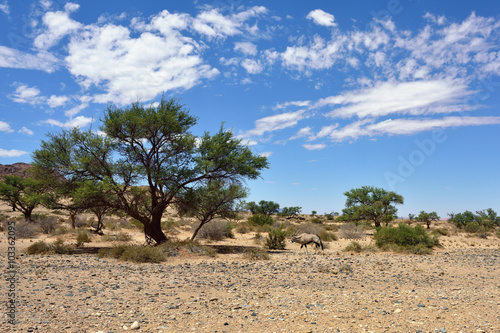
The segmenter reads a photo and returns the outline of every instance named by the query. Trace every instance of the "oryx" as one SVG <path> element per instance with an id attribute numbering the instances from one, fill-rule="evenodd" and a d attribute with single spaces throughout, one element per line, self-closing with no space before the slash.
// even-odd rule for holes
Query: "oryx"
<path id="1" fill-rule="evenodd" d="M 292 237 L 290 242 L 293 243 L 297 243 L 301 244 L 301 246 L 299 250 L 303 248 L 301 247 L 305 247 L 307 254 L 307 244 L 314 243 L 316 246 L 316 248 L 321 248 L 321 250 L 324 250 L 323 244 L 320 237 L 316 234 L 304 233 L 299 234 L 295 233 Z"/>

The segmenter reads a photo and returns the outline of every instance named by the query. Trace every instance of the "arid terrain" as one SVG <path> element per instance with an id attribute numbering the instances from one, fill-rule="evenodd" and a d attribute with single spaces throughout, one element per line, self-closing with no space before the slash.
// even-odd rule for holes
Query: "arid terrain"
<path id="1" fill-rule="evenodd" d="M 299 251 L 300 245 L 288 243 L 285 251 L 270 251 L 270 260 L 251 260 L 244 256 L 245 249 L 262 246 L 255 243 L 253 232 L 235 233 L 235 238 L 216 242 L 201 241 L 219 251 L 215 258 L 184 253 L 161 264 L 135 263 L 97 257 L 98 248 L 109 247 L 116 243 L 96 235 L 91 235 L 91 240 L 73 254 L 27 255 L 24 250 L 38 239 L 17 239 L 16 244 L 17 283 L 16 288 L 16 325 L 9 324 L 3 308 L 0 323 L 1 332 L 176 332 L 500 332 L 500 239 L 493 233 L 485 239 L 459 232 L 443 220 L 431 227 L 449 229 L 449 235 L 440 237 L 441 246 L 430 255 L 414 255 L 375 251 L 347 252 L 343 250 L 353 240 L 340 238 L 327 243 L 324 252 Z M 105 235 L 124 232 L 132 236 L 130 243 L 144 244 L 144 236 L 139 229 L 112 230 L 104 229 Z M 52 242 L 61 237 L 69 244 L 75 243 L 76 234 L 70 232 L 60 236 L 39 234 L 37 238 Z M 0 267 L 3 272 L 7 270 L 7 239 L 4 231 L 0 245 L 2 256 Z M 191 235 L 189 224 L 179 228 L 175 238 L 184 239 Z M 0 298 L 4 305 L 7 298 L 8 282 L 2 279 Z M 20 213 L 12 213 L 8 206 L 0 205 L 0 214 L 16 217 Z M 372 237 L 368 234 L 357 242 L 366 245 L 373 243 Z"/>

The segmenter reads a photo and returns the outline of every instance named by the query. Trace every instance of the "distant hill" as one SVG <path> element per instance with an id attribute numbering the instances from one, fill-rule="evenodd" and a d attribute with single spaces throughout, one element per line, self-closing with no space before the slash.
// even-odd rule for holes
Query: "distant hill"
<path id="1" fill-rule="evenodd" d="M 26 172 L 31 166 L 30 164 L 24 163 L 18 162 L 20 163 L 16 163 L 9 165 L 4 165 L 0 164 L 0 178 L 1 178 L 5 175 L 16 175 L 24 177 L 26 176 Z"/>

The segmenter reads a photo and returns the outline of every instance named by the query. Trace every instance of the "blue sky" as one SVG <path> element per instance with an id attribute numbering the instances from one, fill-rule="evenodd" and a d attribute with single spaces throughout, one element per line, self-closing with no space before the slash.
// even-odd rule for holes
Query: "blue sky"
<path id="1" fill-rule="evenodd" d="M 405 204 L 399 207 L 399 216 L 426 211 L 436 211 L 444 218 L 447 213 L 490 208 L 500 211 L 500 42 L 500 3 L 488 0 L 441 2 L 423 0 L 355 1 L 298 1 L 294 3 L 273 1 L 74 1 L 53 0 L 29 1 L 0 0 L 0 165 L 31 161 L 31 155 L 48 133 L 71 127 L 96 128 L 108 101 L 122 107 L 138 100 L 147 103 L 156 101 L 163 95 L 177 98 L 200 119 L 193 132 L 217 131 L 222 122 L 257 153 L 270 157 L 271 168 L 263 172 L 261 180 L 249 182 L 250 200 L 273 200 L 284 206 L 302 206 L 303 213 L 341 211 L 345 203 L 344 192 L 356 187 L 368 185 L 395 191 L 405 197 Z"/>

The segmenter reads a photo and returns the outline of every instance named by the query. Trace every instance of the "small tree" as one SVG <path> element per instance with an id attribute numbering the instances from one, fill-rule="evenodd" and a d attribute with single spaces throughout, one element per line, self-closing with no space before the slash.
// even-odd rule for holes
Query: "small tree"
<path id="1" fill-rule="evenodd" d="M 38 206 L 48 201 L 47 191 L 49 184 L 43 179 L 37 179 L 30 176 L 26 177 L 15 175 L 6 175 L 0 183 L 0 200 L 7 202 L 13 209 L 22 213 L 26 221 L 33 222 L 32 215 L 33 210 Z M 28 174 L 30 174 L 30 169 L 28 169 Z"/>
<path id="2" fill-rule="evenodd" d="M 402 196 L 397 194 L 394 192 L 388 192 L 384 189 L 368 186 L 363 186 L 363 187 L 349 190 L 343 194 L 347 196 L 346 205 L 341 220 L 358 222 L 364 220 L 373 221 L 376 227 L 380 227 L 383 221 L 386 225 L 397 217 L 397 210 L 394 204 L 403 204 L 404 200 Z"/>
<path id="3" fill-rule="evenodd" d="M 234 213 L 234 202 L 247 196 L 247 190 L 239 184 L 224 184 L 224 181 L 211 181 L 206 185 L 198 187 L 185 192 L 177 206 L 180 214 L 191 214 L 197 218 L 200 223 L 193 233 L 191 240 L 194 240 L 199 231 L 203 226 L 211 221 L 217 216 L 224 218 L 230 218 Z"/>
<path id="4" fill-rule="evenodd" d="M 289 207 L 285 207 L 282 209 L 281 216 L 288 218 L 296 217 L 299 213 L 300 214 L 302 208 L 298 206 L 293 206 Z"/>
<path id="5" fill-rule="evenodd" d="M 430 226 L 433 221 L 436 221 L 440 219 L 440 218 L 435 211 L 428 213 L 422 210 L 416 218 L 417 221 L 423 222 L 427 225 L 427 229 L 430 229 Z"/>
<path id="6" fill-rule="evenodd" d="M 280 205 L 276 202 L 270 201 L 261 200 L 257 205 L 254 201 L 247 203 L 247 209 L 250 210 L 253 215 L 260 214 L 268 216 L 279 212 Z"/>

